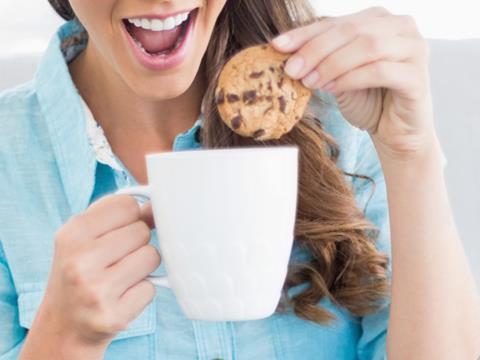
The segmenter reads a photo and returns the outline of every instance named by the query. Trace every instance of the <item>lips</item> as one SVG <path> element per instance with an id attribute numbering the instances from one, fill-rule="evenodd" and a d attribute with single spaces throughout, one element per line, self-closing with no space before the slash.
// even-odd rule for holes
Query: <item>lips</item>
<path id="1" fill-rule="evenodd" d="M 124 23 L 128 32 L 136 42 L 139 45 L 149 54 L 154 55 L 159 55 L 167 51 L 173 50 L 178 43 L 182 40 L 181 37 L 185 34 L 185 30 L 190 20 L 189 12 L 185 12 L 162 19 L 160 18 L 131 18 L 124 20 Z"/>
<path id="2" fill-rule="evenodd" d="M 151 70 L 164 70 L 178 66 L 186 57 L 188 52 L 192 45 L 192 41 L 194 29 L 198 12 L 198 8 L 192 11 L 174 14 L 168 17 L 154 16 L 146 16 L 124 19 L 124 35 L 134 56 L 141 65 Z"/>

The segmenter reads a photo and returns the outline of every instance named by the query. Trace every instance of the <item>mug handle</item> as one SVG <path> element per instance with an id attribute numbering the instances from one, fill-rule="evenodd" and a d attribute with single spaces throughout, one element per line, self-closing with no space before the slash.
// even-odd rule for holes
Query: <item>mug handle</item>
<path id="1" fill-rule="evenodd" d="M 147 200 L 151 200 L 151 189 L 149 185 L 145 186 L 138 186 L 121 189 L 115 192 L 116 195 L 129 195 L 133 196 L 137 198 L 143 198 Z M 169 288 L 171 287 L 168 280 L 168 277 L 152 276 L 147 276 L 146 279 L 156 286 L 166 287 Z"/>

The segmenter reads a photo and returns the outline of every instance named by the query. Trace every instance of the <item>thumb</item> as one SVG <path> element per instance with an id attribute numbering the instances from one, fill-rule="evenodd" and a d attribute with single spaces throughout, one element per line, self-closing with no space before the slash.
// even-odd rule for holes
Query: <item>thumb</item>
<path id="1" fill-rule="evenodd" d="M 383 94 L 380 88 L 369 88 L 371 89 L 356 90 L 341 92 L 335 94 L 338 107 L 344 118 L 352 125 L 363 130 L 366 130 L 370 133 L 374 133 L 378 126 L 383 109 Z"/>

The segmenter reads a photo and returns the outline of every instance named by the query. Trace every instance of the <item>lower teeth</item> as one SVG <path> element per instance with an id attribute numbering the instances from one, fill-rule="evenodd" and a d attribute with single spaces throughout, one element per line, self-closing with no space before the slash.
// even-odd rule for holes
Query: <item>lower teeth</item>
<path id="1" fill-rule="evenodd" d="M 141 49 L 142 52 L 152 57 L 156 56 L 165 55 L 166 55 L 175 50 L 180 46 L 185 35 L 186 29 L 184 29 L 180 34 L 173 47 L 167 50 L 162 51 L 157 53 L 151 53 L 147 52 L 141 43 L 132 35 L 132 37 L 137 46 Z"/>

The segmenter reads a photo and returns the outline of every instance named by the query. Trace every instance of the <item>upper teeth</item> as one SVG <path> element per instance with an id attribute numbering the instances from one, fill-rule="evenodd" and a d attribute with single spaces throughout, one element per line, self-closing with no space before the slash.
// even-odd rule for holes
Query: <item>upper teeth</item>
<path id="1" fill-rule="evenodd" d="M 159 19 L 157 18 L 153 19 L 141 18 L 134 18 L 128 19 L 128 22 L 134 25 L 134 26 L 142 28 L 148 30 L 156 31 L 171 30 L 178 26 L 187 20 L 189 13 L 185 12 L 174 16 L 163 19 Z"/>

